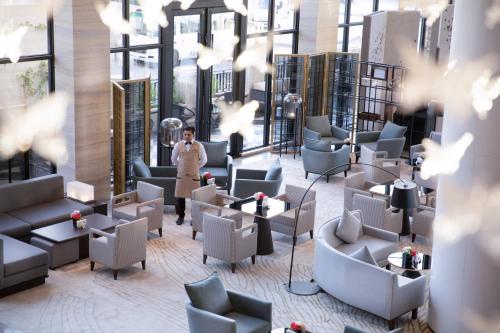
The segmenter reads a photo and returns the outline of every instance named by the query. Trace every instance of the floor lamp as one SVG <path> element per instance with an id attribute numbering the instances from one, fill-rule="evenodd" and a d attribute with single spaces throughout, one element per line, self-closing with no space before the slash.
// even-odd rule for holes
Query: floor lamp
<path id="1" fill-rule="evenodd" d="M 308 192 L 321 177 L 337 169 L 355 164 L 369 166 L 383 171 L 395 177 L 394 187 L 391 199 L 391 204 L 393 207 L 405 210 L 417 207 L 419 201 L 417 187 L 415 183 L 411 181 L 402 179 L 398 176 L 380 167 L 367 163 L 358 162 L 354 163 L 349 163 L 336 166 L 325 171 L 315 179 L 312 183 L 306 190 L 295 212 L 294 229 L 293 239 L 296 239 L 297 235 L 297 227 L 299 215 L 303 202 Z M 296 242 L 292 242 L 292 251 L 289 274 L 289 279 L 286 286 L 287 291 L 293 294 L 304 296 L 318 294 L 321 290 L 318 284 L 313 281 L 292 281 L 292 277 L 294 253 Z"/>

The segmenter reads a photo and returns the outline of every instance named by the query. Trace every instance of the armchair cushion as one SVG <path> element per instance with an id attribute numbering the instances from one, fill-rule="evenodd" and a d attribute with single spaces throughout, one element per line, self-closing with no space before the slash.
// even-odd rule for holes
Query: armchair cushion
<path id="1" fill-rule="evenodd" d="M 138 216 L 137 215 L 137 206 L 141 204 L 139 203 L 130 203 L 130 204 L 119 207 L 114 208 L 112 213 L 113 217 L 120 219 L 123 219 L 129 221 L 135 220 Z M 143 214 L 149 212 L 151 212 L 155 210 L 155 208 L 149 206 L 145 206 L 141 208 L 141 213 Z"/>
<path id="2" fill-rule="evenodd" d="M 226 165 L 227 146 L 228 142 L 226 140 L 221 142 L 201 142 L 205 148 L 207 159 L 206 167 L 225 167 Z"/>
<path id="3" fill-rule="evenodd" d="M 305 148 L 317 151 L 326 152 L 331 152 L 331 142 L 325 141 L 308 139 L 304 139 L 304 144 Z"/>
<path id="4" fill-rule="evenodd" d="M 135 176 L 140 177 L 152 177 L 151 171 L 141 158 L 136 158 L 133 163 L 133 172 Z"/>
<path id="5" fill-rule="evenodd" d="M 281 176 L 282 172 L 282 168 L 279 162 L 279 160 L 278 160 L 267 170 L 266 175 L 264 180 L 279 180 Z"/>
<path id="6" fill-rule="evenodd" d="M 48 261 L 48 256 L 47 252 L 34 246 L 0 234 L 0 236 L 3 242 L 3 273 L 5 277 L 26 271 L 35 267 L 47 265 Z"/>
<path id="7" fill-rule="evenodd" d="M 360 220 L 352 213 L 345 208 L 343 214 L 339 224 L 336 231 L 336 236 L 343 240 L 343 241 L 347 243 L 351 243 L 351 244 L 356 242 L 360 234 L 360 229 L 362 228 L 362 224 Z"/>
<path id="8" fill-rule="evenodd" d="M 203 310 L 221 315 L 223 315 L 233 310 L 228 294 L 219 278 L 217 273 L 215 272 L 206 278 L 200 281 L 189 284 L 185 284 L 185 289 L 194 307 Z"/>
<path id="9" fill-rule="evenodd" d="M 328 116 L 309 116 L 307 117 L 306 118 L 306 126 L 307 128 L 316 132 L 320 133 L 321 137 L 322 136 L 332 137 L 332 133 Z"/>
<path id="10" fill-rule="evenodd" d="M 351 256 L 351 257 L 359 260 L 372 265 L 378 266 L 376 261 L 366 245 L 349 255 Z"/>
<path id="11" fill-rule="evenodd" d="M 387 121 L 384 126 L 380 134 L 379 139 L 385 139 L 398 138 L 402 137 L 405 133 L 407 129 L 405 126 L 400 126 L 393 123 L 389 121 Z"/>
<path id="12" fill-rule="evenodd" d="M 226 313 L 223 317 L 229 318 L 236 321 L 236 332 L 240 333 L 267 332 L 271 330 L 271 326 L 269 322 L 263 320 L 258 318 L 249 316 L 241 313 L 232 311 L 233 312 Z"/>

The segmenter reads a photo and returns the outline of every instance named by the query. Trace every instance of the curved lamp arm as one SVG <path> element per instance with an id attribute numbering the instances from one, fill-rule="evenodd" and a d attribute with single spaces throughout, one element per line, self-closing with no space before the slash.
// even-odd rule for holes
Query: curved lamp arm
<path id="1" fill-rule="evenodd" d="M 298 220 L 300 211 L 306 196 L 309 191 L 320 178 L 326 174 L 336 169 L 354 164 L 360 165 L 364 165 L 373 167 L 373 168 L 381 170 L 393 176 L 398 179 L 404 183 L 405 181 L 395 174 L 385 169 L 371 164 L 359 162 L 349 163 L 336 166 L 328 169 L 318 176 L 309 186 L 302 197 L 295 214 L 293 239 L 295 239 L 297 235 L 296 236 Z M 292 287 L 291 286 L 292 275 L 293 265 L 294 256 L 295 242 L 292 242 L 292 253 L 291 258 L 289 275 L 288 288 Z"/>

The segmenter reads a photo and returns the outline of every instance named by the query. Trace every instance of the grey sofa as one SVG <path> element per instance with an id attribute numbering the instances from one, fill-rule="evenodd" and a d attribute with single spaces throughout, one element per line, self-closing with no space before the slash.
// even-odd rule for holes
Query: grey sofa
<path id="1" fill-rule="evenodd" d="M 408 127 L 396 125 L 388 120 L 381 131 L 356 132 L 356 145 L 363 145 L 374 151 L 383 151 L 387 152 L 387 158 L 399 158 L 402 153 L 406 139 L 404 135 Z"/>
<path id="2" fill-rule="evenodd" d="M 233 161 L 231 156 L 227 155 L 227 148 L 228 142 L 224 141 L 222 142 L 199 142 L 204 146 L 207 156 L 207 162 L 205 166 L 199 170 L 201 175 L 205 172 L 210 172 L 215 179 L 216 184 L 220 190 L 226 190 L 229 195 L 232 185 L 232 177 Z"/>
<path id="3" fill-rule="evenodd" d="M 346 303 L 379 316 L 389 321 L 389 329 L 394 329 L 396 319 L 412 310 L 412 318 L 416 318 L 418 308 L 424 304 L 426 277 L 422 276 L 415 279 L 409 279 L 381 267 L 388 264 L 387 258 L 389 254 L 398 250 L 397 242 L 398 235 L 390 232 L 363 225 L 363 234 L 355 244 L 346 244 L 335 235 L 340 217 L 326 223 L 319 229 L 315 244 L 314 269 L 314 278 L 321 288 L 336 298 Z M 353 253 L 364 246 L 368 248 L 378 265 L 374 265 L 351 257 Z"/>
<path id="4" fill-rule="evenodd" d="M 225 289 L 216 273 L 214 273 L 207 278 L 201 281 L 184 285 L 191 302 L 186 305 L 189 328 L 191 333 L 269 333 L 272 328 L 272 303 L 258 299 L 249 295 Z"/>
<path id="5" fill-rule="evenodd" d="M 350 148 L 347 144 L 335 151 L 331 151 L 330 143 L 314 140 L 304 139 L 304 146 L 301 148 L 303 165 L 305 172 L 305 177 L 307 178 L 309 173 L 320 174 L 331 168 L 335 168 L 326 174 L 327 182 L 329 182 L 329 177 L 343 171 L 345 176 L 347 176 L 347 170 L 349 169 L 350 153 Z"/>
<path id="6" fill-rule="evenodd" d="M 50 175 L 13 183 L 0 186 L 0 233 L 9 236 L 25 241 L 29 241 L 31 230 L 58 223 L 69 219 L 70 213 L 74 210 L 78 210 L 84 215 L 88 215 L 93 213 L 93 208 L 72 200 L 65 198 L 63 177 L 59 175 Z"/>
<path id="7" fill-rule="evenodd" d="M 345 140 L 349 138 L 349 131 L 333 125 L 330 125 L 330 122 L 328 116 L 306 116 L 306 124 L 304 128 L 304 138 L 315 140 L 323 141 L 328 143 L 331 145 L 340 146 L 344 144 Z"/>
<path id="8" fill-rule="evenodd" d="M 416 145 L 412 145 L 410 148 L 410 155 L 409 155 L 413 162 L 420 156 L 423 155 L 424 149 L 423 145 L 422 144 L 418 144 Z M 442 134 L 439 132 L 431 131 L 429 137 L 429 139 L 439 144 L 441 144 L 441 138 Z"/>
<path id="9" fill-rule="evenodd" d="M 174 166 L 165 166 L 153 167 L 147 166 L 141 158 L 136 158 L 133 163 L 133 178 L 135 186 L 139 180 L 140 181 L 161 187 L 164 189 L 164 205 L 176 205 L 175 190 L 177 172 L 177 168 Z"/>
<path id="10" fill-rule="evenodd" d="M 238 198 L 247 198 L 254 195 L 257 192 L 263 192 L 269 197 L 275 197 L 278 193 L 283 179 L 282 174 L 282 169 L 278 162 L 272 165 L 268 170 L 242 169 L 237 169 L 236 174 L 233 195 Z"/>
<path id="11" fill-rule="evenodd" d="M 6 296 L 19 291 L 39 285 L 44 283 L 48 273 L 48 252 L 15 239 L 4 235 L 0 235 L 0 297 Z"/>

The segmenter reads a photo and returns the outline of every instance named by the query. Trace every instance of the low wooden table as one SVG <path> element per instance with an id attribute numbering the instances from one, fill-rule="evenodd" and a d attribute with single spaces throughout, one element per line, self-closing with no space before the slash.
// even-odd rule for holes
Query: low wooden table
<path id="1" fill-rule="evenodd" d="M 257 208 L 256 201 L 252 198 L 244 199 L 238 202 L 235 202 L 226 206 L 230 208 L 240 210 L 244 213 L 251 215 L 254 215 L 254 222 L 258 225 L 257 242 L 257 255 L 267 255 L 272 254 L 274 250 L 269 219 L 282 213 L 289 209 L 289 204 L 281 200 L 268 198 L 269 208 L 263 208 L 260 212 Z"/>
<path id="2" fill-rule="evenodd" d="M 49 253 L 49 266 L 51 269 L 89 257 L 89 229 L 92 228 L 103 231 L 113 231 L 115 226 L 119 224 L 119 219 L 117 219 L 100 214 L 94 214 L 82 217 L 88 221 L 84 229 L 78 229 L 73 226 L 73 222 L 70 220 L 45 227 L 37 229 L 31 231 L 32 236 L 31 244 L 45 250 Z"/>

